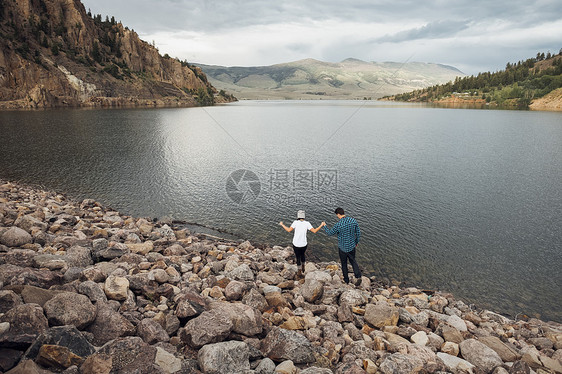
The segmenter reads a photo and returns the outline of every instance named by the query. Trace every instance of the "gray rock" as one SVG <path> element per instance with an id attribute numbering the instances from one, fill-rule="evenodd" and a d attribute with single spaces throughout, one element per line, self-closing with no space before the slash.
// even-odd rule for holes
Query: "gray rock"
<path id="1" fill-rule="evenodd" d="M 531 370 L 529 366 L 526 362 L 522 361 L 515 361 L 509 370 L 509 374 L 530 374 Z"/>
<path id="2" fill-rule="evenodd" d="M 366 296 L 362 291 L 356 289 L 352 289 L 344 292 L 340 295 L 339 304 L 345 304 L 351 306 L 351 307 L 365 304 L 368 300 Z"/>
<path id="3" fill-rule="evenodd" d="M 169 374 L 181 372 L 182 366 L 182 360 L 176 357 L 171 353 L 168 352 L 161 347 L 157 347 L 157 351 L 155 359 L 155 364 L 159 366 L 163 371 L 164 373 Z"/>
<path id="4" fill-rule="evenodd" d="M 128 292 L 129 288 L 129 281 L 124 277 L 110 275 L 106 280 L 104 286 L 104 291 L 108 299 L 111 299 L 119 301 L 123 301 L 127 299 Z"/>
<path id="5" fill-rule="evenodd" d="M 96 319 L 97 308 L 92 304 L 87 296 L 80 294 L 69 292 L 65 292 L 56 295 L 51 299 L 45 303 L 44 308 L 45 312 L 50 324 L 55 326 L 72 325 L 76 326 L 77 329 L 82 330 L 90 324 Z"/>
<path id="6" fill-rule="evenodd" d="M 197 348 L 201 347 L 207 344 L 221 342 L 230 334 L 234 326 L 229 316 L 225 315 L 219 310 L 215 309 L 216 310 L 206 311 L 197 317 L 190 320 L 183 329 L 180 329 L 180 338 L 184 343 L 188 344 L 192 347 Z"/>
<path id="7" fill-rule="evenodd" d="M 107 303 L 107 298 L 105 293 L 100 285 L 92 281 L 81 282 L 78 286 L 78 292 L 88 297 L 92 303 Z"/>
<path id="8" fill-rule="evenodd" d="M 258 365 L 254 370 L 256 374 L 273 374 L 275 370 L 276 366 L 274 362 L 270 359 L 266 357 L 266 358 L 262 359 Z"/>
<path id="9" fill-rule="evenodd" d="M 48 225 L 44 222 L 37 218 L 31 215 L 26 215 L 19 217 L 13 224 L 17 226 L 28 232 L 31 232 L 32 227 L 36 227 L 44 231 L 47 229 Z"/>
<path id="10" fill-rule="evenodd" d="M 266 299 L 256 288 L 251 288 L 249 292 L 245 294 L 243 298 L 242 297 L 242 302 L 247 305 L 251 306 L 263 312 L 268 308 L 268 304 Z"/>
<path id="11" fill-rule="evenodd" d="M 377 328 L 381 328 L 385 326 L 396 326 L 399 319 L 399 312 L 398 308 L 390 306 L 385 302 L 380 302 L 376 304 L 367 304 L 365 310 L 365 314 L 364 316 L 366 321 Z"/>
<path id="12" fill-rule="evenodd" d="M 424 364 L 422 360 L 414 356 L 397 353 L 395 353 L 386 357 L 381 364 L 379 368 L 380 372 L 384 374 L 391 374 L 398 373 L 402 374 L 419 373 L 423 368 Z"/>
<path id="13" fill-rule="evenodd" d="M 22 246 L 26 244 L 32 243 L 32 236 L 26 231 L 16 226 L 12 226 L 0 236 L 0 243 L 9 247 L 18 247 Z"/>
<path id="14" fill-rule="evenodd" d="M 165 342 L 169 341 L 170 337 L 161 325 L 152 318 L 144 318 L 137 326 L 137 335 L 141 337 L 147 344 L 154 344 L 158 342 Z"/>
<path id="15" fill-rule="evenodd" d="M 134 334 L 136 330 L 135 326 L 128 320 L 119 313 L 113 310 L 108 305 L 100 305 L 97 314 L 96 318 L 92 324 L 88 327 L 88 331 L 93 334 L 93 341 L 97 346 L 102 345 L 114 339 L 126 336 L 129 336 Z"/>
<path id="16" fill-rule="evenodd" d="M 261 341 L 261 350 L 265 356 L 277 362 L 287 360 L 291 360 L 296 364 L 310 363 L 315 361 L 314 354 L 314 350 L 312 344 L 302 335 L 294 331 L 281 329 L 282 328 L 273 328 L 268 334 L 265 339 Z"/>
<path id="17" fill-rule="evenodd" d="M 41 307 L 36 304 L 25 304 L 19 305 L 8 311 L 4 315 L 0 316 L 0 323 L 8 323 L 9 327 L 8 331 L 0 335 L 0 347 L 15 348 L 27 348 L 36 338 L 40 334 L 48 328 L 48 322 Z"/>
<path id="18" fill-rule="evenodd" d="M 259 310 L 247 305 L 240 303 L 234 303 L 216 302 L 210 305 L 212 310 L 216 310 L 220 313 L 230 318 L 233 326 L 232 331 L 241 334 L 248 336 L 252 336 L 260 334 L 263 328 L 262 316 Z"/>
<path id="19" fill-rule="evenodd" d="M 322 297 L 324 288 L 323 283 L 317 280 L 305 280 L 305 284 L 301 287 L 300 292 L 301 294 L 307 302 L 312 303 L 318 300 Z"/>
<path id="20" fill-rule="evenodd" d="M 80 267 L 84 268 L 88 266 L 93 264 L 93 262 L 90 249 L 84 247 L 78 246 L 71 246 L 66 252 L 65 258 L 67 263 L 71 267 Z"/>
<path id="21" fill-rule="evenodd" d="M 228 273 L 227 274 L 228 277 L 234 280 L 243 281 L 253 281 L 254 279 L 254 274 L 253 272 L 247 264 L 242 264 L 237 267 Z"/>
<path id="22" fill-rule="evenodd" d="M 482 343 L 474 339 L 469 339 L 460 343 L 459 346 L 462 357 L 480 369 L 487 373 L 491 373 L 497 366 L 501 366 L 503 362 L 499 355 L 493 350 Z"/>
<path id="23" fill-rule="evenodd" d="M 198 353 L 198 361 L 201 368 L 205 374 L 221 374 L 226 373 L 239 374 L 246 373 L 250 370 L 249 355 L 249 350 L 246 343 L 237 341 L 227 341 L 203 346 Z"/>
<path id="24" fill-rule="evenodd" d="M 504 362 L 512 362 L 516 361 L 521 358 L 521 355 L 514 346 L 507 344 L 503 342 L 498 338 L 494 336 L 485 336 L 479 338 L 479 341 L 494 350 L 500 357 Z"/>
<path id="25" fill-rule="evenodd" d="M 188 318 L 199 315 L 208 308 L 208 301 L 199 294 L 191 291 L 185 291 L 178 299 L 176 309 L 176 315 L 179 319 L 183 319 Z"/>
<path id="26" fill-rule="evenodd" d="M 163 370 L 155 363 L 156 354 L 157 352 L 156 348 L 147 344 L 139 337 L 125 337 L 112 340 L 101 347 L 97 353 L 103 355 L 108 355 L 111 359 L 111 373 L 115 373 L 124 374 L 128 373 L 143 374 L 164 374 Z"/>
<path id="27" fill-rule="evenodd" d="M 454 373 L 461 372 L 465 372 L 472 373 L 472 370 L 475 366 L 469 362 L 461 358 L 447 354 L 442 352 L 438 352 L 437 357 L 442 360 L 445 365 L 447 369 Z"/>
<path id="28" fill-rule="evenodd" d="M 322 368 L 316 367 L 313 366 L 302 370 L 298 373 L 301 374 L 331 374 L 333 373 L 332 370 L 326 368 Z"/>

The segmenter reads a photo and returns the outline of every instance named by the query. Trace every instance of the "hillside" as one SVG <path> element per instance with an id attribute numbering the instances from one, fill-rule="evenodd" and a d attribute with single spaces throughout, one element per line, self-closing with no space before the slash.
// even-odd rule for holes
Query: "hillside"
<path id="1" fill-rule="evenodd" d="M 444 104 L 464 105 L 468 104 L 477 106 L 547 110 L 562 110 L 562 51 L 557 55 L 538 53 L 536 57 L 514 63 L 507 63 L 505 69 L 494 73 L 486 72 L 474 76 L 459 78 L 445 84 L 428 87 L 423 89 L 388 97 L 389 100 L 421 102 L 430 102 Z"/>
<path id="2" fill-rule="evenodd" d="M 367 62 L 355 59 L 347 59 L 339 63 L 324 62 L 312 59 L 267 66 L 245 67 L 229 67 L 204 65 L 198 64 L 215 87 L 231 92 L 240 99 L 357 99 L 370 98 L 375 99 L 383 96 L 405 92 L 449 81 L 464 74 L 453 67 L 443 65 L 417 62 L 406 63 L 384 62 Z"/>
<path id="3" fill-rule="evenodd" d="M 205 74 L 199 69 L 179 60 L 160 55 L 155 47 L 139 39 L 138 34 L 107 16 L 104 22 L 101 15 L 90 15 L 79 0 L 43 0 L 7 1 L 1 0 L 0 5 L 0 109 L 64 107 L 133 106 L 181 106 L 210 105 L 217 101 L 233 100 L 216 95 L 217 91 L 207 80 Z"/>

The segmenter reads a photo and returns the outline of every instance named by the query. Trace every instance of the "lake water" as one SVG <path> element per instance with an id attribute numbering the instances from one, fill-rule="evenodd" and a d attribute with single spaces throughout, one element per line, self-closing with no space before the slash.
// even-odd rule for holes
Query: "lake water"
<path id="1" fill-rule="evenodd" d="M 331 226 L 336 222 L 334 207 L 340 206 L 359 221 L 363 236 L 358 249 L 358 261 L 366 273 L 422 287 L 449 291 L 466 302 L 514 316 L 520 313 L 562 322 L 562 113 L 517 111 L 442 109 L 413 105 L 376 102 L 312 101 L 265 102 L 251 101 L 213 107 L 177 109 L 61 110 L 26 112 L 0 112 L 0 178 L 36 184 L 62 192 L 76 198 L 93 198 L 128 215 L 155 217 L 166 216 L 222 229 L 258 242 L 290 246 L 292 236 L 281 229 L 277 222 L 291 223 L 298 209 L 304 209 L 313 226 L 324 220 Z M 309 235 L 309 256 L 315 260 L 337 260 L 336 240 L 321 233 Z"/>

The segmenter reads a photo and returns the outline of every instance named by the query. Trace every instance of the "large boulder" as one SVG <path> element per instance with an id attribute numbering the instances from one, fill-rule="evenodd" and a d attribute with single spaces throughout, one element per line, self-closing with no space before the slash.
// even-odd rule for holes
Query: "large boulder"
<path id="1" fill-rule="evenodd" d="M 199 348 L 207 344 L 221 342 L 228 336 L 234 327 L 231 318 L 223 313 L 220 309 L 214 309 L 216 310 L 206 311 L 197 317 L 190 320 L 180 332 L 180 340 L 194 348 Z"/>
<path id="2" fill-rule="evenodd" d="M 381 328 L 385 326 L 396 326 L 398 322 L 399 318 L 399 309 L 395 307 L 389 305 L 385 302 L 379 302 L 376 304 L 367 304 L 365 309 L 365 313 L 364 317 L 367 322 L 377 328 Z"/>
<path id="3" fill-rule="evenodd" d="M 498 337 L 492 336 L 479 337 L 479 341 L 495 351 L 504 362 L 514 362 L 520 359 L 521 355 L 514 346 L 505 343 L 501 341 Z"/>
<path id="4" fill-rule="evenodd" d="M 125 337 L 112 340 L 105 344 L 98 350 L 97 354 L 111 356 L 111 373 L 122 374 L 132 373 L 139 374 L 160 374 L 164 372 L 155 362 L 157 352 L 156 348 L 147 344 L 139 337 Z"/>
<path id="5" fill-rule="evenodd" d="M 9 326 L 6 332 L 0 335 L 0 347 L 15 348 L 27 348 L 30 344 L 34 342 L 38 335 L 45 331 L 48 327 L 48 321 L 44 314 L 43 310 L 38 304 L 25 304 L 17 306 L 10 310 L 0 317 L 0 324 L 5 323 Z"/>
<path id="6" fill-rule="evenodd" d="M 168 334 L 164 329 L 158 322 L 151 318 L 145 318 L 138 323 L 137 328 L 137 335 L 141 337 L 147 344 L 154 344 L 158 342 L 168 342 L 170 338 Z"/>
<path id="7" fill-rule="evenodd" d="M 308 339 L 302 335 L 296 332 L 279 328 L 273 328 L 268 334 L 265 339 L 261 341 L 261 350 L 265 356 L 277 362 L 281 362 L 285 360 L 291 360 L 296 364 L 310 363 L 315 361 L 314 354 L 314 350 L 312 345 Z"/>
<path id="8" fill-rule="evenodd" d="M 227 276 L 231 279 L 239 281 L 253 281 L 254 279 L 254 274 L 253 272 L 247 264 L 242 264 L 237 267 L 231 271 L 227 273 Z"/>
<path id="9" fill-rule="evenodd" d="M 465 372 L 472 373 L 472 370 L 475 366 L 471 363 L 461 358 L 442 352 L 437 352 L 437 356 L 444 364 L 447 369 L 448 370 L 454 373 L 460 372 L 465 374 Z"/>
<path id="10" fill-rule="evenodd" d="M 65 292 L 56 295 L 44 304 L 45 313 L 49 321 L 50 325 L 58 326 L 69 325 L 74 325 L 77 329 L 82 330 L 93 322 L 96 318 L 97 308 L 93 305 L 88 297 L 84 295 L 71 292 Z"/>
<path id="11" fill-rule="evenodd" d="M 233 325 L 232 331 L 241 334 L 248 336 L 252 336 L 260 334 L 263 328 L 262 315 L 258 310 L 248 305 L 240 303 L 233 303 L 218 302 L 211 304 L 212 310 L 216 310 L 229 317 Z"/>
<path id="12" fill-rule="evenodd" d="M 102 345 L 116 338 L 134 335 L 136 331 L 135 326 L 128 320 L 119 313 L 104 305 L 102 305 L 98 310 L 96 318 L 92 324 L 88 327 L 88 331 L 93 334 L 93 342 L 97 345 Z"/>
<path id="13" fill-rule="evenodd" d="M 17 306 L 22 304 L 22 300 L 20 296 L 11 290 L 0 290 L 0 314 L 2 314 Z"/>
<path id="14" fill-rule="evenodd" d="M 420 373 L 424 366 L 424 362 L 419 358 L 414 356 L 403 354 L 398 353 L 394 353 L 386 357 L 379 367 L 380 372 L 383 374 L 395 374 L 393 373 L 407 374 Z"/>
<path id="15" fill-rule="evenodd" d="M 200 315 L 203 312 L 208 308 L 208 301 L 199 294 L 190 291 L 186 291 L 179 297 L 177 301 L 176 312 L 176 316 L 180 319 L 184 319 Z"/>
<path id="16" fill-rule="evenodd" d="M 243 296 L 242 301 L 245 304 L 253 307 L 257 309 L 261 312 L 265 311 L 269 306 L 265 297 L 255 288 L 251 288 L 249 292 L 248 292 Z"/>
<path id="17" fill-rule="evenodd" d="M 83 358 L 87 357 L 95 353 L 95 348 L 80 331 L 73 326 L 59 326 L 57 327 L 53 327 L 40 334 L 35 341 L 25 353 L 25 358 L 34 359 L 38 356 L 41 346 L 46 345 L 51 345 L 65 347 L 72 353 Z"/>
<path id="18" fill-rule="evenodd" d="M 250 372 L 249 349 L 246 343 L 238 341 L 227 341 L 218 343 L 205 345 L 198 351 L 198 359 L 199 365 L 204 373 L 209 374 L 221 374 L 225 373 L 240 374 Z"/>
<path id="19" fill-rule="evenodd" d="M 123 301 L 127 299 L 128 292 L 129 288 L 129 282 L 126 277 L 113 276 L 109 276 L 106 280 L 104 286 L 104 290 L 107 297 L 109 299 L 120 301 Z"/>
<path id="20" fill-rule="evenodd" d="M 499 355 L 495 351 L 484 344 L 474 339 L 467 339 L 459 344 L 460 352 L 463 358 L 482 370 L 487 373 L 491 373 L 496 367 L 501 366 L 503 362 Z"/>
<path id="21" fill-rule="evenodd" d="M 366 295 L 360 290 L 356 289 L 345 290 L 340 296 L 339 301 L 340 304 L 345 304 L 351 306 L 351 307 L 365 304 L 368 300 Z"/>
<path id="22" fill-rule="evenodd" d="M 26 231 L 16 226 L 12 226 L 12 227 L 5 231 L 0 237 L 0 243 L 9 247 L 18 247 L 22 246 L 26 244 L 32 243 L 33 240 L 31 235 Z"/>
<path id="23" fill-rule="evenodd" d="M 318 300 L 322 297 L 324 288 L 323 283 L 317 280 L 311 279 L 313 280 L 306 280 L 300 291 L 301 294 L 307 302 L 312 303 Z"/>

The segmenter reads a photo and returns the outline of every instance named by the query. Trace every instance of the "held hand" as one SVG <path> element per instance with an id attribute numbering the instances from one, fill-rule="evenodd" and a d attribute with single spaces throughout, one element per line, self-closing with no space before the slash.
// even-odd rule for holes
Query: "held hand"
<path id="1" fill-rule="evenodd" d="M 324 221 L 321 223 L 321 227 L 326 226 L 326 223 Z"/>
<path id="2" fill-rule="evenodd" d="M 279 225 L 283 226 L 283 221 L 281 221 L 280 220 Z"/>

